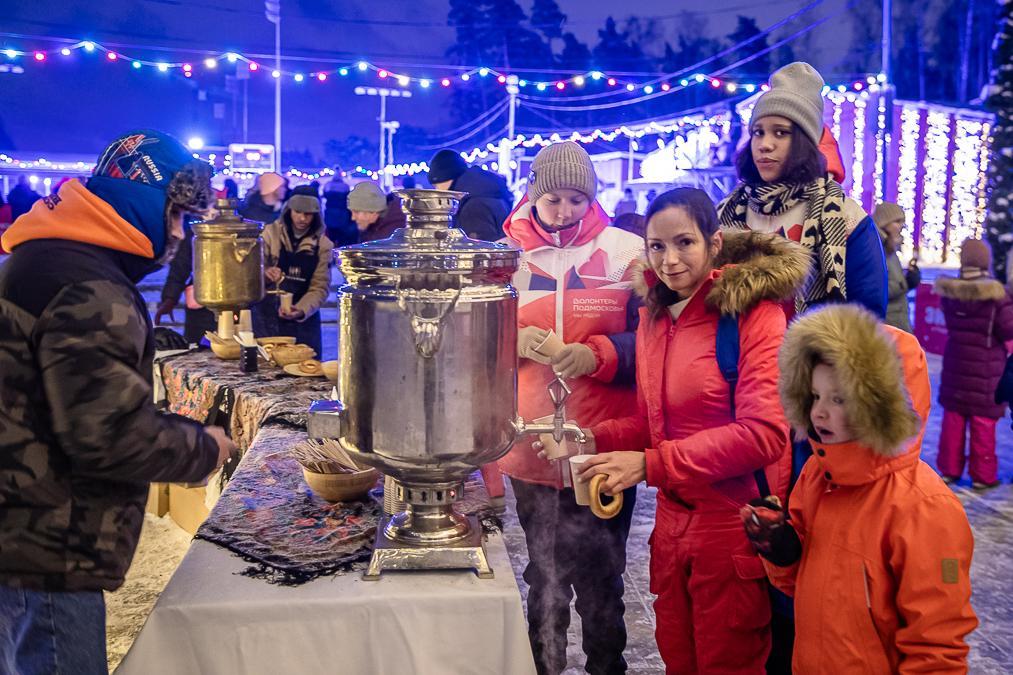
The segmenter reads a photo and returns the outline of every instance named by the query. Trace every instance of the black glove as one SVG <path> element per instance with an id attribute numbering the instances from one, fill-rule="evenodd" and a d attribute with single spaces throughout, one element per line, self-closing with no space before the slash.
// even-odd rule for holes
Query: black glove
<path id="1" fill-rule="evenodd" d="M 786 514 L 776 498 L 753 499 L 740 510 L 747 536 L 759 554 L 777 566 L 784 567 L 790 566 L 801 558 L 801 543 L 796 531 L 786 520 Z"/>
<path id="2" fill-rule="evenodd" d="M 180 334 L 170 329 L 158 326 L 154 328 L 154 337 L 156 350 L 161 351 L 185 350 L 189 348 L 187 340 Z"/>

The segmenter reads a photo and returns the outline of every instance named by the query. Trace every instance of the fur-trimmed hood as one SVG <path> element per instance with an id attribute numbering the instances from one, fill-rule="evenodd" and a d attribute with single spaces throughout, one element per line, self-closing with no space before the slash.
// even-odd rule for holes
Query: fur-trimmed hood
<path id="1" fill-rule="evenodd" d="M 934 292 L 940 296 L 963 301 L 978 301 L 1001 300 L 1007 296 L 1006 288 L 998 281 L 989 277 L 981 277 L 969 280 L 951 277 L 938 277 L 934 285 Z"/>
<path id="2" fill-rule="evenodd" d="M 714 266 L 722 271 L 715 279 L 706 297 L 706 304 L 722 314 L 743 314 L 763 300 L 782 302 L 792 299 L 805 283 L 812 269 L 812 258 L 810 252 L 802 246 L 777 234 L 742 230 L 722 230 L 723 244 Z M 647 301 L 653 287 L 660 282 L 646 261 L 642 258 L 631 267 L 633 289 L 638 296 Z"/>
<path id="3" fill-rule="evenodd" d="M 913 408 L 909 388 L 917 387 L 927 400 L 928 378 L 924 355 L 913 336 L 880 324 L 870 312 L 854 305 L 829 305 L 807 313 L 793 323 L 787 331 L 779 356 L 781 401 L 791 426 L 811 434 L 812 372 L 817 361 L 823 361 L 834 367 L 845 398 L 845 406 L 851 427 L 856 435 L 855 441 L 884 457 L 895 457 L 905 451 L 904 443 L 919 433 L 928 415 L 928 404 L 924 405 L 924 416 Z M 913 345 L 901 344 L 908 337 Z"/>

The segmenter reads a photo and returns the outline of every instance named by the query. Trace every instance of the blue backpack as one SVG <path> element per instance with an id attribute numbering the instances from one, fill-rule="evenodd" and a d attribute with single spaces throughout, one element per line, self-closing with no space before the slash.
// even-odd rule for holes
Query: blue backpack
<path id="1" fill-rule="evenodd" d="M 716 336 L 716 358 L 720 370 L 729 387 L 731 413 L 733 420 L 735 416 L 735 393 L 738 377 L 738 363 L 740 352 L 738 317 L 734 315 L 720 315 Z M 805 461 L 812 452 L 806 441 L 793 443 L 792 469 L 788 492 L 790 493 Z M 784 617 L 794 618 L 793 600 L 773 586 L 769 586 L 769 591 L 771 599 L 772 611 Z M 765 473 L 762 468 L 753 473 L 761 498 L 769 497 L 772 493 Z"/>
<path id="2" fill-rule="evenodd" d="M 735 394 L 738 377 L 738 364 L 740 353 L 738 315 L 723 315 L 719 317 L 716 338 L 716 359 L 720 370 L 729 387 L 731 415 L 734 420 L 736 410 L 735 401 Z M 788 493 L 790 494 L 805 462 L 813 452 L 807 441 L 803 440 L 792 443 L 792 465 Z M 772 494 L 765 473 L 761 468 L 753 473 L 761 498 L 766 498 Z"/>

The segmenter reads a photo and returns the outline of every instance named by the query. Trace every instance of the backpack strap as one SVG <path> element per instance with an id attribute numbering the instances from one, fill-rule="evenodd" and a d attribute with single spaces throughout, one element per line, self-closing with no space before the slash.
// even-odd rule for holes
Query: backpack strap
<path id="1" fill-rule="evenodd" d="M 738 378 L 738 364 L 740 353 L 740 348 L 738 316 L 734 314 L 723 314 L 719 317 L 716 338 L 716 360 L 723 377 L 728 384 L 732 420 L 736 418 L 736 410 L 735 397 Z M 769 484 L 763 468 L 754 471 L 754 476 L 761 499 L 771 495 Z"/>

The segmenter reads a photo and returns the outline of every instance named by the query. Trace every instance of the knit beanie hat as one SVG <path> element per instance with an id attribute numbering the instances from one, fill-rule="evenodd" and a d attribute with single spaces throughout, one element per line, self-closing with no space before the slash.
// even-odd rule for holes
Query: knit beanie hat
<path id="1" fill-rule="evenodd" d="M 571 140 L 552 144 L 543 148 L 534 158 L 528 178 L 527 197 L 532 204 L 545 194 L 560 189 L 569 188 L 585 194 L 590 201 L 594 201 L 597 191 L 597 176 L 589 154 L 579 145 Z"/>
<path id="2" fill-rule="evenodd" d="M 167 212 L 173 205 L 186 212 L 198 213 L 207 209 L 213 202 L 213 192 L 210 185 L 212 170 L 207 163 L 197 159 L 178 140 L 167 134 L 150 130 L 136 130 L 123 135 L 114 141 L 102 152 L 86 185 L 88 191 L 105 201 L 125 220 L 147 237 L 151 243 L 155 259 L 159 259 L 166 250 L 167 238 Z"/>
<path id="3" fill-rule="evenodd" d="M 460 176 L 468 169 L 468 165 L 458 152 L 450 149 L 442 149 L 435 154 L 429 163 L 429 170 L 428 174 L 430 182 L 434 185 L 441 182 L 456 180 Z"/>
<path id="4" fill-rule="evenodd" d="M 318 213 L 321 211 L 319 198 L 306 194 L 297 194 L 290 197 L 285 206 L 285 209 L 295 211 L 302 213 Z"/>
<path id="5" fill-rule="evenodd" d="M 992 251 L 988 244 L 982 240 L 969 238 L 963 242 L 960 253 L 961 278 L 971 279 L 990 274 L 992 262 Z"/>
<path id="6" fill-rule="evenodd" d="M 376 212 L 384 212 L 387 208 L 387 203 L 386 196 L 379 186 L 374 183 L 367 181 L 357 183 L 349 193 L 347 200 L 347 206 L 350 211 Z"/>
<path id="7" fill-rule="evenodd" d="M 277 173 L 272 172 L 268 172 L 261 175 L 258 182 L 258 188 L 259 192 L 263 197 L 274 192 L 285 183 L 285 179 Z"/>
<path id="8" fill-rule="evenodd" d="M 906 219 L 903 209 L 894 203 L 886 202 L 881 202 L 875 208 L 873 214 L 873 219 L 878 228 L 881 230 L 891 223 L 899 221 L 903 223 Z"/>
<path id="9" fill-rule="evenodd" d="M 793 122 L 818 146 L 822 135 L 824 102 L 822 96 L 822 90 L 825 84 L 820 74 L 810 64 L 803 62 L 794 62 L 774 72 L 770 79 L 770 89 L 759 97 L 753 108 L 751 122 L 766 116 L 775 115 L 785 117 Z"/>

